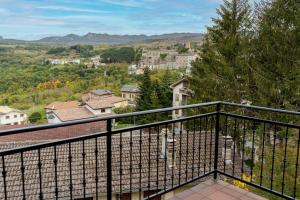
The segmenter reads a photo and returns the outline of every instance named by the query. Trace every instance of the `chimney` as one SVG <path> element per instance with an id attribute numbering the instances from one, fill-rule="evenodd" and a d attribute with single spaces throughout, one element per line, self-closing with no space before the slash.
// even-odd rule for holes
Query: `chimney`
<path id="1" fill-rule="evenodd" d="M 231 136 L 222 136 L 223 138 L 223 140 L 225 144 L 223 145 L 222 152 L 222 156 L 226 164 L 228 165 L 232 164 L 232 152 L 233 140 Z M 226 150 L 225 148 L 226 145 Z"/>
<path id="2" fill-rule="evenodd" d="M 172 133 L 170 133 L 169 129 L 165 128 L 164 127 L 161 131 L 162 144 L 162 148 L 161 157 L 162 159 L 166 159 L 168 164 L 168 167 L 171 168 L 175 167 L 176 159 L 176 139 L 174 138 L 173 137 Z M 173 153 L 175 154 L 173 160 Z"/>

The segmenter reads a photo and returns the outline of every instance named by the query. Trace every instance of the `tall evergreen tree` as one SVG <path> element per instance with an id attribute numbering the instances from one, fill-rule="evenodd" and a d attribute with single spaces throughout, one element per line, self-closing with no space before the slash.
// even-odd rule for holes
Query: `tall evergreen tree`
<path id="1" fill-rule="evenodd" d="M 259 89 L 263 102 L 262 103 L 270 106 L 293 107 L 300 107 L 300 102 L 299 98 L 300 92 L 300 5 L 299 0 L 269 0 L 267 1 L 262 1 L 257 7 L 257 26 L 257 36 L 255 39 L 255 47 L 254 51 L 256 64 L 257 76 L 255 77 L 260 86 Z"/>
<path id="2" fill-rule="evenodd" d="M 142 80 L 139 86 L 140 92 L 139 99 L 138 97 L 136 109 L 138 111 L 148 110 L 152 108 L 152 98 L 153 90 L 152 83 L 150 77 L 150 72 L 149 68 L 145 68 L 144 73 L 142 77 Z"/>
<path id="3" fill-rule="evenodd" d="M 247 64 L 249 45 L 251 37 L 251 8 L 247 0 L 231 0 L 233 1 L 224 0 L 224 4 L 217 10 L 219 17 L 213 20 L 213 26 L 208 28 L 208 32 L 205 37 L 200 56 L 201 58 L 194 62 L 192 69 L 192 77 L 190 78 L 191 86 L 195 93 L 195 99 L 204 101 L 219 100 L 235 101 L 239 102 L 245 98 L 249 98 L 247 95 L 250 82 L 249 81 L 249 73 L 251 73 Z"/>
<path id="4" fill-rule="evenodd" d="M 160 106 L 162 108 L 170 107 L 172 106 L 172 102 L 173 94 L 172 90 L 170 87 L 170 86 L 173 82 L 172 83 L 172 78 L 169 70 L 166 70 L 163 75 L 161 83 L 157 85 L 156 90 L 156 96 L 158 97 Z"/>

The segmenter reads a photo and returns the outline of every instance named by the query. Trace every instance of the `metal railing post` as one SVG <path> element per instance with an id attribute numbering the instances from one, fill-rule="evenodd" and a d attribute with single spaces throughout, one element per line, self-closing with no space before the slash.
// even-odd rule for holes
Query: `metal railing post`
<path id="1" fill-rule="evenodd" d="M 107 141 L 106 139 L 107 147 L 107 199 L 110 200 L 112 199 L 112 138 L 111 134 L 112 128 L 112 121 L 113 120 L 109 119 L 107 121 Z"/>
<path id="2" fill-rule="evenodd" d="M 219 129 L 220 125 L 219 119 L 220 121 L 220 109 L 221 103 L 218 103 L 216 106 L 216 110 L 217 112 L 216 116 L 215 133 L 215 148 L 214 165 L 214 179 L 217 179 L 218 161 L 218 157 L 219 141 L 219 131 L 220 133 Z"/>

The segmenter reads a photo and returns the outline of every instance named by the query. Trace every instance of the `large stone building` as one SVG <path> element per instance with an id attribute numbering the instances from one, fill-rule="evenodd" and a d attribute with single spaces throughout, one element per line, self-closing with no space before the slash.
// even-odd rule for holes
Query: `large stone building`
<path id="1" fill-rule="evenodd" d="M 186 54 L 181 54 L 176 56 L 175 60 L 176 64 L 180 67 L 182 67 L 186 68 L 187 75 L 188 74 L 190 74 L 192 65 L 191 66 L 192 62 L 194 62 L 198 57 L 198 55 L 194 53 L 190 53 Z"/>
<path id="2" fill-rule="evenodd" d="M 122 97 L 128 100 L 130 105 L 135 105 L 135 104 L 140 93 L 140 89 L 137 86 L 133 85 L 123 85 L 121 89 L 122 95 Z"/>
<path id="3" fill-rule="evenodd" d="M 96 90 L 92 90 L 84 94 L 83 94 L 81 98 L 82 102 L 86 102 L 88 101 L 102 99 L 100 98 L 112 96 L 112 92 L 110 90 L 104 89 L 94 89 Z"/>
<path id="4" fill-rule="evenodd" d="M 19 110 L 11 108 L 7 106 L 0 106 L 0 125 L 19 125 L 24 124 L 26 123 L 28 118 L 26 114 Z"/>
<path id="5" fill-rule="evenodd" d="M 139 74 L 137 69 L 143 69 L 147 66 L 150 70 L 159 69 L 186 69 L 186 74 L 190 74 L 191 70 L 191 66 L 192 62 L 196 60 L 198 56 L 195 52 L 190 49 L 190 45 L 188 45 L 189 49 L 188 53 L 183 54 L 179 54 L 177 51 L 173 50 L 143 50 L 143 54 L 142 58 L 140 62 L 136 68 L 136 74 Z"/>

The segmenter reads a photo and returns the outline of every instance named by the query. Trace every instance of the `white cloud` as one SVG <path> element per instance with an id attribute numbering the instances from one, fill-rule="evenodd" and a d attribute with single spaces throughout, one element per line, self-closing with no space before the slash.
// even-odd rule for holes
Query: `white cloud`
<path id="1" fill-rule="evenodd" d="M 139 0 L 141 1 L 133 0 L 98 0 L 101 2 L 112 4 L 121 6 L 130 7 L 138 7 L 142 6 L 141 2 L 143 1 Z"/>
<path id="2" fill-rule="evenodd" d="M 92 9 L 77 8 L 65 6 L 39 6 L 37 7 L 36 8 L 36 9 L 51 10 L 68 11 L 78 12 L 95 13 L 108 13 L 108 11 L 107 11 Z"/>

